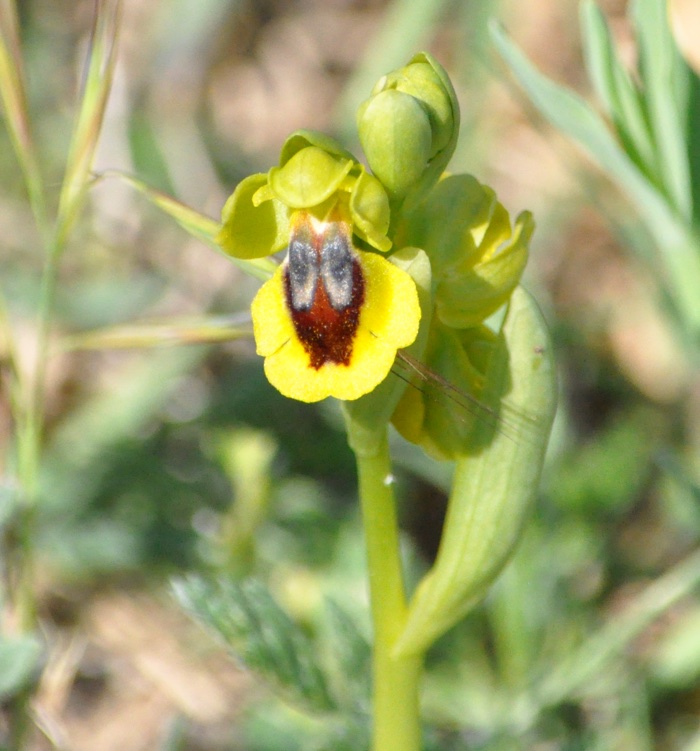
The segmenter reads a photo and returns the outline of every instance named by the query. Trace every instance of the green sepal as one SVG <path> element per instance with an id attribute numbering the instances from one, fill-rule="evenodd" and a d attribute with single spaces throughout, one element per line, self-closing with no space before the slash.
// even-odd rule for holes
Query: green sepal
<path id="1" fill-rule="evenodd" d="M 428 65 L 432 71 L 432 80 L 437 83 L 447 99 L 446 105 L 437 106 L 434 89 L 425 89 L 424 101 L 435 123 L 433 144 L 435 151 L 421 180 L 412 190 L 407 198 L 407 206 L 412 206 L 424 196 L 439 180 L 445 171 L 456 148 L 460 130 L 460 109 L 456 94 L 447 72 L 429 53 L 421 52 L 415 55 L 409 63 L 417 66 Z M 420 67 L 420 76 L 424 75 L 424 69 Z"/>
<path id="2" fill-rule="evenodd" d="M 318 148 L 339 159 L 346 160 L 357 161 L 353 155 L 332 138 L 321 132 L 306 129 L 302 129 L 292 133 L 286 140 L 281 149 L 279 165 L 282 167 L 297 153 L 303 149 L 312 146 Z"/>
<path id="3" fill-rule="evenodd" d="M 388 196 L 379 180 L 362 169 L 351 189 L 349 206 L 354 227 L 356 234 L 375 248 L 384 252 L 388 251 L 392 246 L 391 240 L 387 237 L 390 221 L 390 208 Z"/>
<path id="4" fill-rule="evenodd" d="M 391 372 L 383 382 L 368 394 L 356 400 L 343 402 L 342 406 L 347 428 L 349 445 L 357 455 L 373 455 L 385 437 L 386 427 L 397 405 L 408 385 L 405 379 Z M 406 351 L 416 358 L 421 359 L 425 347 L 430 326 L 431 296 L 431 273 L 429 259 L 422 249 L 407 247 L 391 255 L 390 261 L 409 274 L 416 284 L 422 313 L 419 332 L 415 341 Z"/>
<path id="5" fill-rule="evenodd" d="M 518 284 L 528 258 L 528 244 L 534 228 L 532 216 L 524 211 L 517 219 L 512 230 L 507 210 L 497 200 L 495 192 L 469 175 L 455 175 L 444 178 L 436 185 L 425 200 L 410 214 L 399 231 L 402 240 L 423 247 L 430 256 L 434 277 L 437 317 L 446 325 L 462 328 L 478 325 L 502 306 Z"/>
<path id="6" fill-rule="evenodd" d="M 435 153 L 443 153 L 453 139 L 455 112 L 459 112 L 451 83 L 443 68 L 431 57 L 424 53 L 419 53 L 410 61 L 409 75 L 401 75 L 396 84 L 398 90 L 414 97 L 420 101 L 429 118 L 433 135 L 433 149 Z M 390 74 L 388 77 L 390 86 L 392 76 L 397 74 Z"/>
<path id="7" fill-rule="evenodd" d="M 519 282 L 528 258 L 528 244 L 534 228 L 533 216 L 528 212 L 523 212 L 517 217 L 512 235 L 498 243 L 483 243 L 491 246 L 477 264 L 459 263 L 447 268 L 438 283 L 435 297 L 437 317 L 446 325 L 459 328 L 471 327 L 484 320 L 506 303 Z M 509 234 L 511 229 L 506 211 L 498 204 L 495 215 L 502 214 Z"/>
<path id="8" fill-rule="evenodd" d="M 280 250 L 287 245 L 290 231 L 287 207 L 275 200 L 265 201 L 256 205 L 253 200 L 255 194 L 267 185 L 267 176 L 263 174 L 254 174 L 242 180 L 226 202 L 222 212 L 222 225 L 215 242 L 227 253 L 235 258 L 246 259 L 262 258 Z"/>
<path id="9" fill-rule="evenodd" d="M 420 653 L 457 622 L 482 598 L 513 552 L 528 516 L 539 479 L 556 406 L 556 384 L 554 360 L 546 326 L 533 299 L 520 287 L 513 293 L 502 328 L 503 344 L 491 358 L 487 376 L 488 390 L 483 396 L 489 406 L 497 407 L 499 398 L 506 396 L 513 404 L 526 405 L 528 415 L 519 422 L 508 424 L 505 430 L 494 431 L 490 424 L 479 428 L 485 437 L 481 450 L 458 459 L 437 561 L 420 583 L 410 603 L 406 625 L 396 644 L 395 655 Z"/>
<path id="10" fill-rule="evenodd" d="M 311 208 L 324 203 L 340 189 L 354 165 L 354 160 L 335 156 L 315 146 L 309 146 L 298 151 L 281 166 L 271 168 L 268 174 L 269 189 L 277 200 L 291 209 Z"/>

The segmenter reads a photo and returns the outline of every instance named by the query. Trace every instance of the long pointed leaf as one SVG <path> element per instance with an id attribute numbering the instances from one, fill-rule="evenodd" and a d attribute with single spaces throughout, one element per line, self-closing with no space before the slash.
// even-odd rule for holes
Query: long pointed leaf
<path id="1" fill-rule="evenodd" d="M 666 286 L 684 329 L 694 337 L 700 329 L 700 244 L 687 224 L 680 219 L 663 195 L 656 190 L 615 140 L 601 118 L 581 97 L 548 79 L 537 70 L 514 44 L 498 24 L 492 24 L 490 29 L 493 40 L 499 52 L 533 103 L 550 123 L 579 144 L 588 154 L 620 187 L 635 205 L 639 216 L 656 242 L 662 285 Z"/>
<path id="2" fill-rule="evenodd" d="M 533 300 L 521 287 L 513 293 L 503 328 L 505 343 L 500 356 L 490 368 L 486 378 L 500 384 L 510 383 L 509 397 L 519 404 L 527 404 L 529 412 L 536 416 L 541 429 L 538 435 L 516 436 L 499 432 L 477 453 L 463 457 L 456 462 L 455 475 L 438 556 L 433 567 L 420 583 L 410 604 L 407 623 L 395 651 L 404 654 L 422 651 L 463 616 L 485 593 L 512 553 L 529 513 L 538 483 L 556 405 L 556 386 L 553 356 L 545 324 Z"/>
<path id="3" fill-rule="evenodd" d="M 692 200 L 685 129 L 688 89 L 688 70 L 677 49 L 670 30 L 666 0 L 635 0 L 631 7 L 640 50 L 640 67 L 651 124 L 659 155 L 659 162 L 665 190 L 678 213 L 688 221 L 692 219 Z"/>
<path id="4" fill-rule="evenodd" d="M 586 63 L 591 81 L 608 115 L 614 124 L 627 152 L 639 167 L 651 177 L 656 175 L 657 164 L 653 140 L 640 94 L 616 53 L 607 24 L 601 11 L 593 0 L 589 0 L 581 5 L 581 17 Z"/>
<path id="5" fill-rule="evenodd" d="M 175 594 L 181 605 L 215 634 L 249 667 L 258 671 L 294 696 L 314 708 L 322 711 L 334 708 L 334 700 L 327 684 L 326 678 L 318 663 L 318 653 L 313 643 L 274 601 L 267 589 L 255 580 L 235 581 L 229 578 L 206 579 L 202 577 L 191 576 L 173 583 Z"/>

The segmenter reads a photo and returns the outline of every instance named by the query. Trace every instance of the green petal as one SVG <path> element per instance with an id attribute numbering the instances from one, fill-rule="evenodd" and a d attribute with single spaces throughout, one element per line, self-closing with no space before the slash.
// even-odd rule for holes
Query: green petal
<path id="1" fill-rule="evenodd" d="M 315 146 L 309 146 L 297 152 L 281 167 L 274 167 L 270 170 L 268 178 L 270 188 L 279 201 L 292 209 L 311 208 L 327 200 L 340 189 L 341 185 L 353 166 L 353 160 L 334 156 Z"/>
<path id="2" fill-rule="evenodd" d="M 345 149 L 335 140 L 323 133 L 311 130 L 302 129 L 294 132 L 287 138 L 281 150 L 279 163 L 282 168 L 296 153 L 310 146 L 316 147 L 326 152 L 331 155 L 342 159 L 355 161 L 353 155 Z"/>
<path id="3" fill-rule="evenodd" d="M 381 183 L 374 177 L 363 170 L 355 182 L 353 186 L 350 198 L 350 210 L 356 233 L 374 247 L 382 251 L 388 251 L 391 247 L 392 243 L 386 235 L 389 229 L 390 217 L 389 199 Z"/>
<path id="4" fill-rule="evenodd" d="M 241 181 L 227 201 L 222 212 L 222 227 L 217 236 L 216 241 L 226 253 L 236 258 L 247 259 L 261 258 L 281 250 L 288 244 L 289 232 L 288 209 L 276 200 L 265 201 L 256 206 L 253 202 L 253 195 L 267 184 L 267 176 L 263 174 L 254 174 Z"/>

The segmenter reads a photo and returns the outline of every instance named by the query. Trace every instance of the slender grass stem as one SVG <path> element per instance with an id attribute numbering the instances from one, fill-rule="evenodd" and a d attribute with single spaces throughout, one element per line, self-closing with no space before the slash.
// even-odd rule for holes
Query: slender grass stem
<path id="1" fill-rule="evenodd" d="M 423 655 L 396 658 L 393 654 L 394 645 L 405 624 L 407 607 L 399 545 L 399 537 L 394 495 L 391 480 L 391 467 L 386 433 L 376 453 L 357 456 L 359 483 L 367 550 L 372 621 L 374 630 L 373 677 L 373 708 L 374 714 L 373 751 L 420 751 L 421 745 L 419 687 Z"/>
<path id="2" fill-rule="evenodd" d="M 60 248 L 54 241 L 49 245 L 42 275 L 38 313 L 34 372 L 31 377 L 20 375 L 21 380 L 18 385 L 21 401 L 17 430 L 18 475 L 23 497 L 23 510 L 17 526 L 16 570 L 13 577 L 14 601 L 20 629 L 26 632 L 36 627 L 36 607 L 34 589 L 34 562 L 33 539 L 39 488 L 39 460 L 44 427 L 46 373 L 50 354 L 49 344 L 51 316 Z"/>

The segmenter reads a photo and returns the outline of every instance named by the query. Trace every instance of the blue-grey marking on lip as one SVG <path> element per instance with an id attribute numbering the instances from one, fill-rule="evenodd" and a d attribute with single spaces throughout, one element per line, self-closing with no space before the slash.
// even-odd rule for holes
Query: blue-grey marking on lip
<path id="1" fill-rule="evenodd" d="M 353 255 L 347 235 L 338 229 L 338 225 L 331 225 L 325 233 L 321 255 L 320 274 L 331 306 L 336 310 L 343 310 L 351 303 L 353 288 Z"/>
<path id="2" fill-rule="evenodd" d="M 297 311 L 309 311 L 313 305 L 316 294 L 320 272 L 318 255 L 311 241 L 312 239 L 310 232 L 305 226 L 302 231 L 294 233 L 290 241 L 288 252 L 288 271 L 290 280 L 291 302 L 292 308 Z"/>

